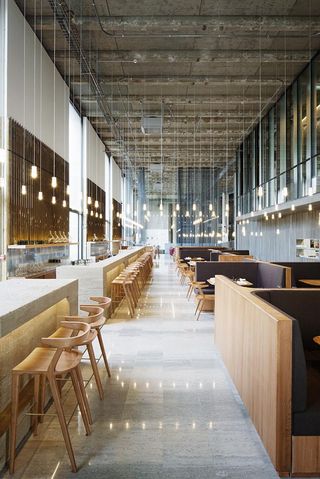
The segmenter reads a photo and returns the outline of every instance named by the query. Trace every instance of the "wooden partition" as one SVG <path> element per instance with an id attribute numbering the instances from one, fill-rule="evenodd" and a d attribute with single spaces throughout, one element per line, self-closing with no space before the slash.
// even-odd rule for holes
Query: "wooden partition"
<path id="1" fill-rule="evenodd" d="M 240 255 L 224 253 L 220 255 L 219 254 L 218 261 L 221 262 L 239 262 L 253 259 L 253 256 L 249 255 Z"/>
<path id="2" fill-rule="evenodd" d="M 251 294 L 252 289 L 248 289 L 237 285 L 229 279 L 217 275 L 215 287 L 216 292 L 215 311 L 215 342 L 232 379 L 243 401 L 275 468 L 281 476 L 289 476 L 291 469 L 291 399 L 292 377 L 292 322 L 285 314 Z"/>

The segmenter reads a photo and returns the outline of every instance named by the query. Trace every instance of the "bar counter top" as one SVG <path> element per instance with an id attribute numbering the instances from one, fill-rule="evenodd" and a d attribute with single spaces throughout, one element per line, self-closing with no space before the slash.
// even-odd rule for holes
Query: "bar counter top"
<path id="1" fill-rule="evenodd" d="M 3 337 L 22 325 L 29 319 L 39 314 L 50 306 L 59 302 L 64 298 L 68 298 L 71 304 L 77 296 L 77 280 L 50 280 L 27 279 L 19 278 L 0 282 L 0 337 Z"/>
<path id="2" fill-rule="evenodd" d="M 65 265 L 59 266 L 56 270 L 56 276 L 60 279 L 79 279 L 79 296 L 80 304 L 84 304 L 88 302 L 90 296 L 111 296 L 111 284 L 113 279 L 127 266 L 132 262 L 138 259 L 146 250 L 146 246 L 137 246 L 129 249 L 122 250 L 116 255 L 107 259 L 97 262 L 88 263 L 87 265 Z"/>

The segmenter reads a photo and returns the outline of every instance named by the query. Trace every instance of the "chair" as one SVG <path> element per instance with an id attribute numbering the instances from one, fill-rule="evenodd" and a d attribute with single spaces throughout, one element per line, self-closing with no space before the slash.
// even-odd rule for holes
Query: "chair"
<path id="1" fill-rule="evenodd" d="M 103 399 L 104 395 L 102 384 L 93 348 L 93 340 L 98 336 L 97 330 L 105 323 L 104 309 L 94 305 L 80 305 L 80 310 L 89 313 L 88 316 L 64 316 L 64 323 L 68 321 L 73 321 L 82 322 L 88 324 L 90 328 L 90 333 L 79 346 L 85 346 L 88 352 L 89 358 L 95 379 L 101 401 Z M 70 336 L 70 329 L 61 326 L 55 333 L 49 337 L 54 338 L 62 338 Z"/>
<path id="2" fill-rule="evenodd" d="M 99 304 L 96 305 L 104 310 L 104 323 L 100 326 L 96 326 L 98 340 L 108 375 L 109 379 L 111 377 L 111 373 L 110 368 L 108 362 L 106 353 L 102 336 L 101 331 L 106 321 L 106 311 L 110 308 L 111 304 L 111 298 L 102 296 L 93 296 L 88 299 Z M 91 327 L 93 327 L 92 324 Z"/>
<path id="3" fill-rule="evenodd" d="M 39 399 L 40 379 L 48 381 L 57 413 L 73 472 L 77 471 L 76 463 L 69 433 L 63 409 L 57 381 L 58 377 L 70 373 L 73 385 L 85 427 L 87 436 L 91 433 L 88 414 L 90 411 L 86 395 L 83 384 L 83 380 L 80 368 L 80 364 L 82 352 L 72 349 L 82 344 L 90 336 L 90 327 L 87 323 L 71 322 L 60 322 L 63 327 L 77 333 L 77 335 L 66 338 L 58 338 L 50 337 L 41 339 L 42 347 L 37 347 L 19 364 L 13 368 L 12 373 L 11 436 L 10 434 L 9 456 L 10 457 L 9 466 L 10 473 L 14 472 L 16 449 L 17 426 L 18 412 L 20 377 L 26 374 L 34 376 L 34 391 L 35 395 L 33 409 L 35 415 L 33 421 L 34 434 L 37 434 L 38 415 L 40 415 L 39 409 L 40 397 Z"/>
<path id="4" fill-rule="evenodd" d="M 199 317 L 203 309 L 204 303 L 205 301 L 208 302 L 212 303 L 212 311 L 214 308 L 215 295 L 213 294 L 208 294 L 203 292 L 203 289 L 207 286 L 205 285 L 198 285 L 197 287 L 199 290 L 199 294 L 195 297 L 198 301 L 198 303 L 195 311 L 196 319 L 197 320 L 199 320 Z"/>

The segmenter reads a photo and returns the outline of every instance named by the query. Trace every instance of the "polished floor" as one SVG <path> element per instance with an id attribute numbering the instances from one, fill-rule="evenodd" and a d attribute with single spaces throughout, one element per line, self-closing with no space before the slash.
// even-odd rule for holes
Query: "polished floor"
<path id="1" fill-rule="evenodd" d="M 202 314 L 198 323 L 194 318 L 194 304 L 186 300 L 186 288 L 178 283 L 173 263 L 169 258 L 162 258 L 155 266 L 151 280 L 142 297 L 134 319 L 129 317 L 125 306 L 119 308 L 118 313 L 104 328 L 104 337 L 109 350 L 113 377 L 108 379 L 100 361 L 100 365 L 105 391 L 105 399 L 101 403 L 96 393 L 95 384 L 90 381 L 87 388 L 94 419 L 93 433 L 89 438 L 85 436 L 79 414 L 75 408 L 74 396 L 69 390 L 64 393 L 65 407 L 70 418 L 70 430 L 79 471 L 76 475 L 71 473 L 68 459 L 56 417 L 48 415 L 37 436 L 29 439 L 17 458 L 15 478 L 50 478 L 63 479 L 73 477 L 99 479 L 156 479 L 160 478 L 187 479 L 231 478 L 236 479 L 273 479 L 278 477 L 265 451 L 241 401 L 231 383 L 214 346 L 214 320 L 212 314 L 206 313 Z M 87 365 L 83 375 L 90 378 L 90 370 Z M 49 414 L 54 414 L 54 408 L 50 408 Z"/>

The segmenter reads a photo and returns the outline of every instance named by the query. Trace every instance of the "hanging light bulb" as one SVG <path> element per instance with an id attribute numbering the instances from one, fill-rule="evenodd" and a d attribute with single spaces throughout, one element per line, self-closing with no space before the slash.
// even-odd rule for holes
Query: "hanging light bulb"
<path id="1" fill-rule="evenodd" d="M 202 211 L 199 211 L 199 217 L 202 217 Z"/>
<path id="2" fill-rule="evenodd" d="M 91 196 L 88 196 L 87 200 L 87 204 L 90 205 L 92 204 L 92 200 Z"/>
<path id="3" fill-rule="evenodd" d="M 143 211 L 146 211 L 147 210 L 147 206 L 145 202 L 143 205 Z"/>
<path id="4" fill-rule="evenodd" d="M 308 211 L 312 211 L 312 204 L 309 204 L 308 207 Z"/>
<path id="5" fill-rule="evenodd" d="M 215 209 L 214 211 L 213 209 L 211 217 L 212 216 L 214 219 L 216 216 Z"/>
<path id="6" fill-rule="evenodd" d="M 282 218 L 282 214 L 280 211 L 278 214 L 278 218 L 281 219 Z"/>
<path id="7" fill-rule="evenodd" d="M 92 209 L 90 212 L 90 216 L 93 216 L 94 214 Z"/>
<path id="8" fill-rule="evenodd" d="M 173 217 L 176 217 L 177 216 L 175 211 L 173 211 Z"/>
<path id="9" fill-rule="evenodd" d="M 99 218 L 102 219 L 103 219 L 103 217 L 102 213 L 100 213 Z"/>
<path id="10" fill-rule="evenodd" d="M 38 193 L 38 200 L 41 201 L 43 200 L 43 193 L 44 192 L 40 191 Z"/>
<path id="11" fill-rule="evenodd" d="M 209 211 L 212 211 L 213 210 L 213 206 L 211 202 L 209 205 Z"/>
<path id="12" fill-rule="evenodd" d="M 32 165 L 31 168 L 31 177 L 32 179 L 36 179 L 38 176 L 37 166 L 36 165 Z"/>
<path id="13" fill-rule="evenodd" d="M 187 210 L 185 216 L 188 217 L 190 216 L 189 210 Z"/>
<path id="14" fill-rule="evenodd" d="M 54 206 L 56 203 L 56 196 L 52 196 L 52 200 L 51 201 Z"/>
<path id="15" fill-rule="evenodd" d="M 100 217 L 99 216 L 98 212 L 96 212 L 95 215 L 96 218 Z"/>
<path id="16" fill-rule="evenodd" d="M 70 187 L 68 184 L 66 187 L 66 193 L 69 197 L 70 193 Z"/>
<path id="17" fill-rule="evenodd" d="M 176 211 L 179 211 L 180 210 L 180 206 L 178 202 L 176 205 Z"/>
<path id="18" fill-rule="evenodd" d="M 21 187 L 21 193 L 22 195 L 26 195 L 27 194 L 27 190 L 26 185 L 23 184 Z"/>
<path id="19" fill-rule="evenodd" d="M 259 186 L 258 191 L 258 196 L 261 197 L 263 196 L 263 187 L 261 186 Z"/>
<path id="20" fill-rule="evenodd" d="M 62 206 L 65 208 L 67 205 L 67 203 L 65 199 L 64 199 L 62 203 Z"/>
<path id="21" fill-rule="evenodd" d="M 291 207 L 291 211 L 295 211 L 295 206 L 294 203 Z"/>
<path id="22" fill-rule="evenodd" d="M 162 200 L 159 206 L 159 210 L 162 212 L 163 211 L 163 207 Z"/>
<path id="23" fill-rule="evenodd" d="M 285 199 L 288 195 L 288 188 L 286 187 L 284 187 L 282 191 L 283 196 Z"/>
<path id="24" fill-rule="evenodd" d="M 277 228 L 276 233 L 278 236 L 280 234 L 280 230 L 281 229 Z"/>
<path id="25" fill-rule="evenodd" d="M 97 210 L 99 208 L 99 204 L 98 200 L 95 200 L 94 205 L 94 206 Z"/>
<path id="26" fill-rule="evenodd" d="M 197 207 L 195 203 L 193 203 L 192 208 L 193 211 L 196 211 Z"/>
<path id="27" fill-rule="evenodd" d="M 52 189 L 53 188 L 57 188 L 57 177 L 53 176 L 51 182 Z"/>

